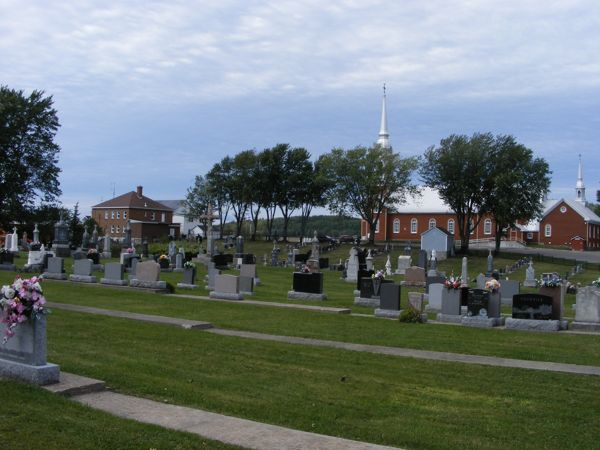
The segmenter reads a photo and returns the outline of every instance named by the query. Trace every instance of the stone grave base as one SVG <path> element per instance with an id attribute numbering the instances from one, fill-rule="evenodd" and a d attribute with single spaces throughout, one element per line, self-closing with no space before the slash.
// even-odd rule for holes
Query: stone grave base
<path id="1" fill-rule="evenodd" d="M 46 363 L 45 365 L 37 366 L 2 359 L 0 362 L 0 377 L 4 377 L 8 378 L 17 379 L 36 385 L 46 385 L 56 383 L 59 381 L 60 369 L 58 365 L 50 363 Z"/>
<path id="2" fill-rule="evenodd" d="M 452 315 L 448 314 L 438 313 L 437 316 L 437 321 L 447 323 L 455 323 L 460 324 L 462 321 L 463 316 L 461 315 Z"/>
<path id="3" fill-rule="evenodd" d="M 197 289 L 198 287 L 198 285 L 193 284 L 181 283 L 177 283 L 177 288 L 186 289 Z"/>
<path id="4" fill-rule="evenodd" d="M 393 273 L 396 275 L 405 275 L 405 269 L 398 269 Z"/>
<path id="5" fill-rule="evenodd" d="M 160 271 L 163 272 L 173 272 L 173 269 L 169 268 L 161 268 Z"/>
<path id="6" fill-rule="evenodd" d="M 531 331 L 545 331 L 550 332 L 559 331 L 562 329 L 566 329 L 565 325 L 560 323 L 567 321 L 553 320 L 543 320 L 521 319 L 507 318 L 505 324 L 506 329 L 526 330 Z"/>
<path id="7" fill-rule="evenodd" d="M 174 272 L 183 272 L 184 270 L 184 268 L 175 268 L 171 270 Z"/>
<path id="8" fill-rule="evenodd" d="M 102 252 L 101 255 L 101 257 L 107 259 L 111 258 L 111 252 Z"/>
<path id="9" fill-rule="evenodd" d="M 474 316 L 463 316 L 461 322 L 461 324 L 465 326 L 484 328 L 490 328 L 503 325 L 504 323 L 504 318 L 500 317 L 501 318 L 494 318 Z"/>
<path id="10" fill-rule="evenodd" d="M 399 284 L 401 284 L 401 286 L 408 287 L 424 288 L 426 287 L 426 283 L 424 282 L 411 282 L 403 281 Z"/>
<path id="11" fill-rule="evenodd" d="M 27 265 L 27 264 L 22 268 L 23 272 L 30 273 L 38 273 L 42 271 L 43 269 L 43 264 L 35 264 Z M 0 270 L 4 270 L 5 269 L 0 269 Z"/>
<path id="12" fill-rule="evenodd" d="M 525 280 L 523 284 L 524 287 L 537 287 L 537 282 L 535 280 L 531 281 Z"/>
<path id="13" fill-rule="evenodd" d="M 587 322 L 583 322 L 573 321 L 570 325 L 570 329 L 572 330 L 583 331 L 600 331 L 600 323 Z"/>
<path id="14" fill-rule="evenodd" d="M 357 279 L 354 279 L 346 277 L 344 280 L 344 281 L 348 283 L 352 283 L 356 284 L 357 283 Z"/>
<path id="15" fill-rule="evenodd" d="M 261 284 L 260 278 L 256 277 L 255 279 L 254 277 L 254 286 L 256 286 Z"/>
<path id="16" fill-rule="evenodd" d="M 46 279 L 63 280 L 67 280 L 67 274 L 64 273 L 60 274 L 56 273 L 44 272 L 42 275 L 43 278 Z"/>
<path id="17" fill-rule="evenodd" d="M 501 305 L 505 305 L 512 306 L 512 298 L 501 298 Z"/>
<path id="18" fill-rule="evenodd" d="M 134 278 L 129 280 L 129 286 L 139 288 L 152 289 L 165 290 L 167 287 L 165 281 L 142 281 Z"/>
<path id="19" fill-rule="evenodd" d="M 254 292 L 246 291 L 240 291 L 240 293 L 244 296 L 253 296 L 254 294 Z"/>
<path id="20" fill-rule="evenodd" d="M 69 280 L 73 282 L 92 283 L 96 283 L 98 279 L 94 276 L 80 275 L 71 274 L 70 276 L 69 274 Z"/>
<path id="21" fill-rule="evenodd" d="M 360 297 L 360 290 L 354 290 L 353 293 L 354 297 Z"/>
<path id="22" fill-rule="evenodd" d="M 308 293 L 296 291 L 288 291 L 288 299 L 293 300 L 326 300 L 327 298 L 326 294 Z"/>
<path id="23" fill-rule="evenodd" d="M 244 298 L 242 294 L 240 293 L 227 293 L 215 291 L 210 291 L 209 297 L 213 299 L 235 300 L 243 300 Z"/>
<path id="24" fill-rule="evenodd" d="M 14 264 L 0 264 L 0 270 L 5 271 L 16 271 L 16 265 Z"/>
<path id="25" fill-rule="evenodd" d="M 379 308 L 380 304 L 380 298 L 371 298 L 355 297 L 354 302 L 355 305 L 369 307 Z"/>
<path id="26" fill-rule="evenodd" d="M 427 304 L 429 305 L 426 305 L 424 309 L 425 309 L 426 312 L 436 313 L 440 313 L 441 312 L 441 308 L 436 308 Z"/>
<path id="27" fill-rule="evenodd" d="M 101 284 L 110 285 L 123 286 L 127 286 L 129 281 L 125 280 L 109 279 L 105 278 L 101 278 L 100 281 Z"/>
<path id="28" fill-rule="evenodd" d="M 394 318 L 398 318 L 402 312 L 404 310 L 393 310 L 376 308 L 374 312 L 375 317 Z"/>
<path id="29" fill-rule="evenodd" d="M 103 272 L 104 270 L 104 265 L 102 264 L 92 264 L 92 271 L 98 271 Z"/>

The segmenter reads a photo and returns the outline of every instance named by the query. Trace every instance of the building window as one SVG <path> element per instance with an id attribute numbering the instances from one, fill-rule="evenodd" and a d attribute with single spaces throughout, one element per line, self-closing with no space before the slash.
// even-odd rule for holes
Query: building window
<path id="1" fill-rule="evenodd" d="M 492 233 L 492 223 L 491 219 L 485 219 L 484 224 L 484 234 L 489 235 Z"/>
<path id="2" fill-rule="evenodd" d="M 124 211 L 123 214 L 123 219 L 126 220 L 127 218 L 127 211 Z"/>
<path id="3" fill-rule="evenodd" d="M 117 211 L 116 214 L 116 218 L 119 219 L 120 219 L 120 211 Z"/>
<path id="4" fill-rule="evenodd" d="M 454 235 L 455 231 L 455 223 L 454 219 L 449 219 L 447 223 L 447 230 L 450 234 Z"/>
<path id="5" fill-rule="evenodd" d="M 155 220 L 156 217 L 155 212 L 151 212 L 151 220 Z"/>
<path id="6" fill-rule="evenodd" d="M 418 222 L 416 218 L 412 218 L 411 221 L 411 234 L 417 234 Z"/>
<path id="7" fill-rule="evenodd" d="M 115 226 L 113 225 L 111 225 L 111 234 L 114 234 L 115 232 Z"/>
<path id="8" fill-rule="evenodd" d="M 475 229 L 473 220 L 471 218 L 469 221 L 468 227 L 469 225 L 470 234 L 474 234 Z"/>
<path id="9" fill-rule="evenodd" d="M 532 240 L 533 238 L 533 234 L 532 232 L 528 232 L 527 234 L 527 238 L 528 240 Z"/>
<path id="10" fill-rule="evenodd" d="M 111 211 L 111 219 L 114 219 L 115 217 L 115 211 Z"/>
<path id="11" fill-rule="evenodd" d="M 165 222 L 166 220 L 166 215 L 163 211 L 161 214 L 161 222 Z"/>
<path id="12" fill-rule="evenodd" d="M 119 234 L 120 232 L 120 226 L 117 225 L 116 228 L 116 234 Z"/>
<path id="13" fill-rule="evenodd" d="M 104 214 L 104 219 L 105 219 L 107 220 L 109 216 L 109 215 L 108 211 L 105 211 Z"/>
<path id="14" fill-rule="evenodd" d="M 375 224 L 375 233 L 379 233 L 379 219 Z"/>
<path id="15" fill-rule="evenodd" d="M 432 218 L 430 219 L 429 220 L 428 229 L 432 229 L 432 228 L 436 227 L 436 220 Z"/>
<path id="16" fill-rule="evenodd" d="M 393 233 L 396 234 L 400 233 L 400 221 L 399 219 L 395 219 L 393 222 Z"/>
<path id="17" fill-rule="evenodd" d="M 544 228 L 544 233 L 545 237 L 551 237 L 551 233 L 552 229 L 551 224 L 546 224 Z"/>

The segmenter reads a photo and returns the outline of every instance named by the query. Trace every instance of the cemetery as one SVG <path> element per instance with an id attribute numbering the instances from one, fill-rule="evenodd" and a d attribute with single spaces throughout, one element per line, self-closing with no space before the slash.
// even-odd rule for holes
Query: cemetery
<path id="1" fill-rule="evenodd" d="M 585 435 L 574 433 L 577 421 L 558 405 L 576 401 L 581 416 L 593 417 L 600 404 L 588 394 L 600 387 L 600 357 L 596 350 L 600 341 L 600 296 L 592 282 L 598 278 L 600 267 L 589 264 L 575 271 L 569 261 L 547 262 L 503 254 L 490 259 L 488 253 L 461 258 L 447 255 L 439 259 L 414 247 L 408 255 L 402 247 L 388 253 L 346 245 L 298 263 L 269 243 L 247 242 L 241 253 L 217 247 L 214 258 L 178 245 L 169 257 L 169 271 L 162 270 L 158 260 L 163 251 L 139 257 L 100 257 L 98 265 L 92 260 L 48 255 L 46 262 L 23 251 L 12 260 L 16 270 L 0 272 L 1 285 L 10 284 L 20 272 L 28 270 L 28 259 L 38 259 L 44 294 L 52 314 L 43 317 L 48 349 L 37 366 L 46 371 L 41 377 L 28 376 L 35 384 L 50 386 L 61 371 L 101 380 L 128 394 L 235 416 L 250 391 L 255 398 L 243 416 L 248 419 L 384 445 L 411 448 L 411 430 L 417 430 L 421 446 L 451 448 L 480 447 L 482 436 L 494 443 L 488 448 L 522 448 L 573 447 L 587 448 L 598 432 Z M 207 321 L 223 331 L 259 333 L 278 337 L 279 343 L 162 326 L 132 320 L 87 314 L 66 309 L 70 305 L 160 316 Z M 387 357 L 372 353 L 286 342 L 297 338 L 389 349 L 385 353 L 412 349 L 500 359 L 496 366 L 452 360 Z M 536 363 L 559 363 L 598 371 L 595 376 L 505 366 L 503 357 Z M 441 427 L 430 420 L 427 408 L 443 408 L 453 425 Z M 548 273 L 564 274 L 571 286 L 578 286 L 576 294 L 547 284 L 563 282 L 541 275 Z M 472 408 L 497 418 L 494 426 L 464 412 Z M 465 425 L 482 428 L 477 439 L 460 431 Z M 340 262 L 343 270 L 320 266 L 324 257 Z M 465 392 L 488 398 L 489 405 L 476 404 Z M 144 370 L 128 366 L 127 358 L 133 352 Z M 506 428 L 517 430 L 518 438 L 498 439 Z M 6 391 L 13 384 L 0 384 L 0 393 L 14 402 L 18 399 Z M 412 312 L 419 323 L 402 322 L 404 312 Z M 529 436 L 526 430 L 535 425 L 545 437 Z M 324 411 L 314 407 L 317 397 L 330 404 Z M 64 400 L 43 395 L 46 407 Z M 563 433 L 555 434 L 550 420 L 561 422 Z M 512 402 L 510 417 L 501 412 L 506 401 Z M 85 355 L 90 344 L 97 347 L 94 358 Z M 313 376 L 297 378 L 298 369 L 309 371 Z M 128 349 L 119 349 L 118 341 L 127 337 Z M 163 375 L 158 383 L 149 377 L 158 370 Z M 308 242 L 297 254 L 312 253 Z M 340 423 L 353 428 L 352 435 L 345 434 Z M 507 380 L 517 376 L 522 380 L 518 387 Z M 460 398 L 447 398 L 442 392 L 455 392 Z M 383 392 L 372 383 L 384 383 L 388 388 Z M 543 394 L 550 387 L 556 394 L 550 397 Z M 212 382 L 207 367 L 218 376 Z M 525 398 L 530 406 L 519 404 L 518 398 Z M 137 385 L 147 385 L 146 392 L 139 392 Z M 535 408 L 538 420 L 531 418 L 531 408 Z M 577 391 L 564 390 L 576 382 Z M 535 286 L 526 286 L 526 280 L 535 280 Z M 264 261 L 254 255 L 270 254 Z M 9 355 L 8 367 L 17 362 Z M 491 386 L 497 395 L 487 397 Z M 215 442 L 211 448 L 228 448 Z M 309 422 L 298 419 L 309 413 Z M 71 402 L 64 410 L 77 409 Z M 9 368 L 4 376 L 15 377 Z M 251 356 L 253 365 L 243 363 Z M 584 334 L 570 334 L 571 328 Z M 350 314 L 338 313 L 344 307 Z"/>

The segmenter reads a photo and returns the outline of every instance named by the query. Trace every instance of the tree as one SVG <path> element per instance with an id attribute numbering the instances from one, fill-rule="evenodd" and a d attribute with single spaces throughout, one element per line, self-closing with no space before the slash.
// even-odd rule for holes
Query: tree
<path id="1" fill-rule="evenodd" d="M 453 211 L 456 215 L 459 234 L 461 241 L 461 252 L 465 254 L 468 250 L 470 232 L 475 229 L 486 210 L 487 205 L 486 200 L 491 194 L 492 189 L 491 176 L 492 171 L 491 162 L 491 151 L 494 146 L 494 137 L 489 133 L 476 133 L 470 138 L 464 135 L 453 135 L 441 140 L 439 147 L 430 147 L 425 153 L 420 173 L 425 185 L 438 191 L 440 196 Z"/>
<path id="2" fill-rule="evenodd" d="M 78 202 L 74 206 L 73 211 L 69 215 L 69 229 L 71 236 L 71 243 L 76 246 L 80 245 L 82 241 L 82 237 L 84 232 L 84 227 L 80 219 L 79 214 L 79 207 Z"/>
<path id="3" fill-rule="evenodd" d="M 282 170 L 283 162 L 285 154 L 290 145 L 286 144 L 278 144 L 273 147 L 263 150 L 258 156 L 258 162 L 262 179 L 260 191 L 255 193 L 265 211 L 266 217 L 266 237 L 269 241 L 273 234 L 273 224 L 274 218 L 277 208 L 277 203 L 278 193 L 281 188 Z"/>
<path id="4" fill-rule="evenodd" d="M 1 225 L 7 226 L 10 221 L 21 221 L 26 211 L 33 207 L 36 199 L 45 202 L 53 202 L 60 194 L 58 175 L 60 171 L 57 165 L 57 155 L 60 149 L 54 140 L 59 124 L 56 110 L 52 108 L 53 101 L 51 96 L 45 98 L 43 92 L 35 90 L 27 97 L 22 91 L 12 90 L 5 86 L 0 86 L 0 217 Z"/>
<path id="5" fill-rule="evenodd" d="M 497 253 L 500 249 L 500 242 L 505 230 L 516 225 L 517 221 L 528 221 L 540 217 L 543 212 L 543 198 L 548 192 L 551 180 L 549 176 L 550 172 L 547 162 L 541 158 L 534 158 L 532 150 L 517 142 L 513 136 L 508 135 L 504 136 L 496 136 L 494 146 L 491 152 L 490 159 L 492 167 L 492 189 L 486 200 L 487 204 L 486 209 L 494 217 L 496 230 L 495 237 L 495 248 Z"/>
<path id="6" fill-rule="evenodd" d="M 219 233 L 221 237 L 224 235 L 224 228 L 231 205 L 228 195 L 225 183 L 228 177 L 231 176 L 232 166 L 232 161 L 230 157 L 225 157 L 220 162 L 215 164 L 211 170 L 207 173 L 206 178 L 208 185 L 208 193 L 211 196 L 216 207 L 219 221 Z"/>
<path id="7" fill-rule="evenodd" d="M 369 224 L 369 243 L 374 243 L 376 225 L 384 208 L 391 208 L 404 202 L 408 194 L 417 194 L 417 188 L 411 181 L 411 175 L 418 165 L 418 160 L 414 158 L 401 158 L 390 149 L 383 148 L 376 144 L 369 148 L 359 146 L 350 150 L 335 148 L 329 153 L 321 156 L 317 163 L 322 169 L 327 179 L 331 180 L 331 184 L 328 188 L 326 193 L 327 203 L 332 210 L 341 214 L 352 212 L 357 214 Z"/>
<path id="8" fill-rule="evenodd" d="M 298 200 L 300 204 L 300 240 L 306 236 L 308 220 L 314 206 L 325 206 L 326 200 L 323 194 L 331 187 L 331 182 L 327 177 L 319 163 L 315 162 L 312 166 L 311 171 L 311 175 L 307 177 L 305 181 L 300 187 L 298 194 Z"/>
<path id="9" fill-rule="evenodd" d="M 194 186 L 188 188 L 184 203 L 186 211 L 186 215 L 189 220 L 199 220 L 205 236 L 207 236 L 208 223 L 209 219 L 209 210 L 214 208 L 213 198 L 210 191 L 210 187 L 206 177 L 199 175 L 195 177 Z"/>
<path id="10" fill-rule="evenodd" d="M 246 217 L 246 213 L 253 202 L 252 199 L 253 194 L 252 189 L 252 183 L 256 159 L 256 155 L 254 150 L 247 150 L 239 153 L 232 159 L 232 169 L 229 176 L 225 180 L 225 187 L 227 194 L 236 223 L 236 236 L 241 235 L 243 223 Z"/>

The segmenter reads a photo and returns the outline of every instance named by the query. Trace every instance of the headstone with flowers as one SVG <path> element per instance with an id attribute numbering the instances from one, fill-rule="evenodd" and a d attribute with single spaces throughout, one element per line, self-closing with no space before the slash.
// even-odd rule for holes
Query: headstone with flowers
<path id="1" fill-rule="evenodd" d="M 575 321 L 571 323 L 571 328 L 574 330 L 593 331 L 600 331 L 600 279 L 593 281 L 592 286 L 588 286 L 578 289 L 576 297 Z"/>
<path id="2" fill-rule="evenodd" d="M 7 285 L 2 287 L 0 298 L 0 331 L 3 337 L 0 347 L 0 376 L 18 379 L 37 385 L 45 385 L 58 382 L 60 373 L 59 366 L 47 362 L 46 317 L 47 310 L 45 306 L 46 301 L 43 295 L 40 283 L 41 278 L 22 279 L 17 276 L 12 285 Z"/>
<path id="3" fill-rule="evenodd" d="M 188 261 L 183 264 L 183 277 L 182 282 L 176 284 L 178 288 L 189 289 L 195 289 L 198 287 L 195 282 L 196 280 L 196 265 L 192 262 Z"/>
<path id="4" fill-rule="evenodd" d="M 354 298 L 354 305 L 378 308 L 381 306 L 380 291 L 383 284 L 392 283 L 394 281 L 385 279 L 385 274 L 383 270 L 380 270 L 373 272 L 370 278 L 364 277 L 360 277 L 360 292 L 359 296 Z"/>
<path id="5" fill-rule="evenodd" d="M 14 254 L 8 251 L 3 247 L 0 250 L 0 270 L 15 271 L 16 267 L 14 263 Z"/>
<path id="6" fill-rule="evenodd" d="M 503 321 L 500 312 L 501 305 L 500 296 L 500 290 L 501 286 L 497 279 L 492 278 L 486 282 L 483 289 L 469 289 L 467 296 L 467 315 L 462 318 L 461 324 L 467 326 L 487 328 L 502 325 Z"/>
<path id="7" fill-rule="evenodd" d="M 375 308 L 374 315 L 377 317 L 398 318 L 402 312 L 401 307 L 401 286 L 392 282 L 393 283 L 385 283 L 380 285 L 379 300 L 379 307 Z"/>
<path id="8" fill-rule="evenodd" d="M 293 272 L 293 281 L 292 290 L 288 291 L 288 299 L 297 300 L 324 300 L 328 297 L 323 293 L 323 273 L 318 271 L 313 271 L 308 265 L 304 265 L 300 272 Z"/>

